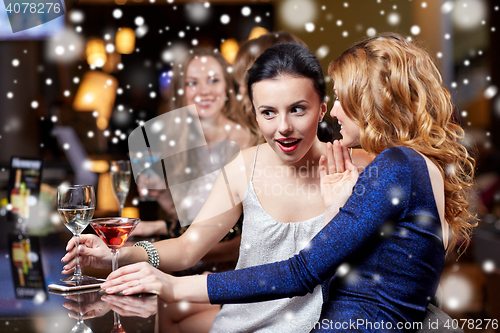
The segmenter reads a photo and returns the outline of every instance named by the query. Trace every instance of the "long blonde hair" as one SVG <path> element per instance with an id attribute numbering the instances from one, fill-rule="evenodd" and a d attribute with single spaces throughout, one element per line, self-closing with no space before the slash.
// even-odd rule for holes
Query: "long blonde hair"
<path id="1" fill-rule="evenodd" d="M 445 199 L 445 217 L 455 237 L 450 244 L 450 249 L 455 245 L 459 236 L 463 237 L 467 246 L 472 229 L 476 225 L 475 218 L 468 211 L 467 191 L 473 184 L 475 161 L 460 142 L 464 137 L 464 130 L 453 122 L 454 107 L 450 94 L 442 85 L 441 75 L 427 52 L 395 33 L 385 33 L 356 43 L 329 66 L 329 75 L 333 79 L 341 105 L 347 116 L 355 121 L 360 127 L 360 141 L 362 148 L 370 153 L 378 154 L 387 148 L 397 146 L 408 146 L 425 155 L 437 165 L 444 179 Z"/>

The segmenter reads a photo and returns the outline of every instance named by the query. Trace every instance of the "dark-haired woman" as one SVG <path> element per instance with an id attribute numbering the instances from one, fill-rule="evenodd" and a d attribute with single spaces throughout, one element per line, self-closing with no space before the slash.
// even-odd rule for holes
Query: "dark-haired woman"
<path id="1" fill-rule="evenodd" d="M 262 54 L 249 71 L 248 86 L 258 125 L 267 142 L 261 145 L 244 150 L 239 157 L 225 167 L 225 175 L 219 176 L 208 199 L 193 223 L 180 238 L 155 243 L 154 247 L 158 253 L 160 261 L 159 268 L 164 271 L 184 269 L 195 263 L 226 234 L 243 212 L 244 217 L 238 269 L 287 259 L 306 247 L 309 242 L 324 225 L 324 207 L 321 194 L 318 168 L 319 158 L 325 151 L 325 144 L 317 139 L 317 126 L 327 112 L 325 86 L 321 67 L 315 56 L 304 46 L 290 43 L 276 45 Z M 305 332 L 310 331 L 304 323 L 318 321 L 322 300 L 321 289 L 319 285 L 311 294 L 304 297 L 269 301 L 264 306 L 257 304 L 226 304 L 216 317 L 212 332 Z M 109 267 L 109 250 L 97 237 L 84 235 L 79 242 L 85 245 L 80 253 L 80 262 L 97 267 Z M 137 273 L 123 276 L 120 270 L 113 274 L 116 278 L 107 283 L 115 284 L 125 280 L 128 286 L 149 285 L 155 293 L 154 286 L 162 288 L 157 277 L 168 279 L 167 275 L 155 269 L 141 271 L 140 266 L 131 265 L 140 269 Z M 128 247 L 120 250 L 120 264 L 148 261 L 148 253 L 141 248 Z M 362 167 L 369 163 L 363 153 L 359 159 L 355 152 L 355 163 Z M 232 206 L 224 206 L 229 193 L 236 204 Z M 63 259 L 68 261 L 73 255 L 74 250 Z M 68 264 L 68 272 L 74 265 Z M 114 293 L 113 288 L 106 292 Z"/>

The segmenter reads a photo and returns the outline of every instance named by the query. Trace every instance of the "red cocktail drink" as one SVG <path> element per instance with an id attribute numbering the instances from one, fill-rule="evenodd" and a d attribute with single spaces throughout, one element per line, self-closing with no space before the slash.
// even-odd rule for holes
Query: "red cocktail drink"
<path id="1" fill-rule="evenodd" d="M 116 270 L 118 266 L 117 258 L 119 250 L 126 241 L 133 230 L 140 220 L 136 218 L 131 218 L 114 217 L 110 218 L 104 218 L 94 219 L 89 222 L 97 234 L 106 244 L 111 249 L 112 255 L 112 271 Z"/>

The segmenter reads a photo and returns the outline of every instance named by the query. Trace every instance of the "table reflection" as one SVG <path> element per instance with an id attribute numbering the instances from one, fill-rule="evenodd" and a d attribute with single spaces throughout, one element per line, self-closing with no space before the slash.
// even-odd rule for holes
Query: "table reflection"
<path id="1" fill-rule="evenodd" d="M 52 283 L 58 283 L 63 276 L 61 272 L 63 265 L 60 260 L 65 253 L 65 246 L 70 237 L 65 233 L 52 233 L 39 236 L 25 235 L 21 238 L 12 236 L 16 231 L 7 223 L 2 223 L 6 227 L 0 235 L 0 332 L 44 333 L 49 332 L 78 332 L 109 333 L 113 331 L 115 314 L 120 316 L 122 332 L 154 332 L 157 306 L 156 296 L 128 296 L 106 295 L 99 294 L 99 289 L 87 290 L 65 294 L 48 291 L 47 286 Z M 24 240 L 31 243 L 31 248 L 27 251 L 33 265 L 24 276 L 24 283 L 20 277 L 16 264 L 21 256 L 12 254 L 10 250 L 13 246 L 12 239 L 18 243 Z M 42 284 L 30 284 L 30 281 L 38 281 Z M 39 250 L 35 249 L 35 244 L 39 244 Z M 38 262 L 40 269 L 35 269 Z M 34 253 L 38 256 L 35 262 Z M 39 274 L 42 278 L 36 279 Z M 0 217 L 0 222 L 5 222 Z"/>

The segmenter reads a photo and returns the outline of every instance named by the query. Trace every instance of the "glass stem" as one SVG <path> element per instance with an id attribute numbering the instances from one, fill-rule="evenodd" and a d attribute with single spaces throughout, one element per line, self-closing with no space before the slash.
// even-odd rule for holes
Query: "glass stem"
<path id="1" fill-rule="evenodd" d="M 122 217 L 122 211 L 124 207 L 124 205 L 122 204 L 120 204 L 119 209 L 119 217 Z"/>
<path id="2" fill-rule="evenodd" d="M 80 234 L 75 234 L 76 244 L 76 253 L 75 264 L 76 262 L 74 276 L 78 278 L 79 278 L 83 275 L 82 274 L 79 261 L 79 246 Z"/>
<path id="3" fill-rule="evenodd" d="M 114 313 L 114 328 L 121 328 L 120 316 L 116 312 L 112 312 Z"/>
<path id="4" fill-rule="evenodd" d="M 111 249 L 112 255 L 112 271 L 114 271 L 118 269 L 118 254 L 119 250 L 117 249 Z"/>

